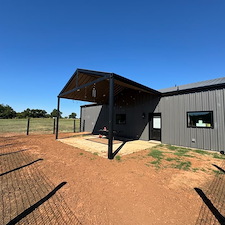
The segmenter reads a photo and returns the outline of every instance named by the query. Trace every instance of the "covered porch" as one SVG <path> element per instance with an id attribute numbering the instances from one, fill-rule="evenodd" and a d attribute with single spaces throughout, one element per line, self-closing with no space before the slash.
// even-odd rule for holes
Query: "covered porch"
<path id="1" fill-rule="evenodd" d="M 108 159 L 114 159 L 115 153 L 113 150 L 113 141 L 115 133 L 114 126 L 114 108 L 115 104 L 120 105 L 124 104 L 120 97 L 123 95 L 130 97 L 126 99 L 126 105 L 130 101 L 134 101 L 135 99 L 129 96 L 136 95 L 143 95 L 160 96 L 161 93 L 157 91 L 140 84 L 128 79 L 113 73 L 102 72 L 82 69 L 77 69 L 58 96 L 58 103 L 57 107 L 58 113 L 60 110 L 60 98 L 75 100 L 79 100 L 94 103 L 98 105 L 108 105 L 108 122 L 107 120 L 108 128 L 107 126 L 108 138 L 107 140 L 108 144 L 107 153 Z M 56 139 L 58 139 L 59 128 L 59 112 L 58 114 L 56 128 Z"/>

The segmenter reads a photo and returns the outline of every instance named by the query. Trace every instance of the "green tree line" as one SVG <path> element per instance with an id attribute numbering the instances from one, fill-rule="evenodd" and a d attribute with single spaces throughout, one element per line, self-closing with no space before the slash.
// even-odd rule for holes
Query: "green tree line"
<path id="1" fill-rule="evenodd" d="M 0 104 L 0 119 L 4 119 L 21 118 L 50 118 L 57 117 L 57 109 L 53 109 L 53 110 L 49 115 L 45 110 L 41 109 L 31 109 L 27 108 L 27 109 L 21 112 L 16 112 L 12 107 L 8 105 Z M 69 118 L 76 118 L 77 114 L 73 112 L 69 116 Z M 62 118 L 62 112 L 58 112 L 60 113 L 60 118 Z"/>

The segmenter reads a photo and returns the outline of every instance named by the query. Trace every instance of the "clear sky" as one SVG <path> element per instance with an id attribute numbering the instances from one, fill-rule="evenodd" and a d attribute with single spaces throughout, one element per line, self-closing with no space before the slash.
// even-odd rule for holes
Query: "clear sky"
<path id="1" fill-rule="evenodd" d="M 157 90 L 158 89 L 221 77 L 225 77 L 225 0 L 219 0 L 131 0 L 55 0 L 0 0 L 0 104 L 8 104 L 15 110 L 19 112 L 27 108 L 44 109 L 49 113 L 57 106 L 57 96 L 76 69 L 81 68 L 109 72 L 113 72 Z M 72 112 L 76 112 L 79 116 L 79 106 L 85 103 L 69 100 L 62 100 L 61 108 L 64 117 Z"/>

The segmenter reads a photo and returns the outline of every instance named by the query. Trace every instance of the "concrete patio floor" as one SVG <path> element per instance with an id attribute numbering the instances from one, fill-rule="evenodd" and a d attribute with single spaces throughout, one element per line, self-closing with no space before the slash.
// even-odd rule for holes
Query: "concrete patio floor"
<path id="1" fill-rule="evenodd" d="M 107 158 L 108 156 L 108 140 L 105 138 L 99 138 L 98 135 L 86 135 L 84 136 L 71 137 L 67 138 L 59 139 L 57 140 L 61 142 L 84 150 L 90 152 L 95 153 L 102 157 Z M 136 140 L 128 141 L 124 141 L 114 140 L 113 143 L 113 152 L 118 151 L 119 149 L 118 155 L 125 155 L 150 148 L 151 148 L 159 144 L 160 144 L 160 142 L 150 141 Z"/>

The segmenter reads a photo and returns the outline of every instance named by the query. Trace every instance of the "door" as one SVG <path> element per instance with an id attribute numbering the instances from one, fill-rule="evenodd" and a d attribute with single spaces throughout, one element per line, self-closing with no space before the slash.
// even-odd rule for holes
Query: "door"
<path id="1" fill-rule="evenodd" d="M 161 141 L 161 113 L 151 113 L 149 116 L 149 138 L 150 140 L 154 140 Z"/>

